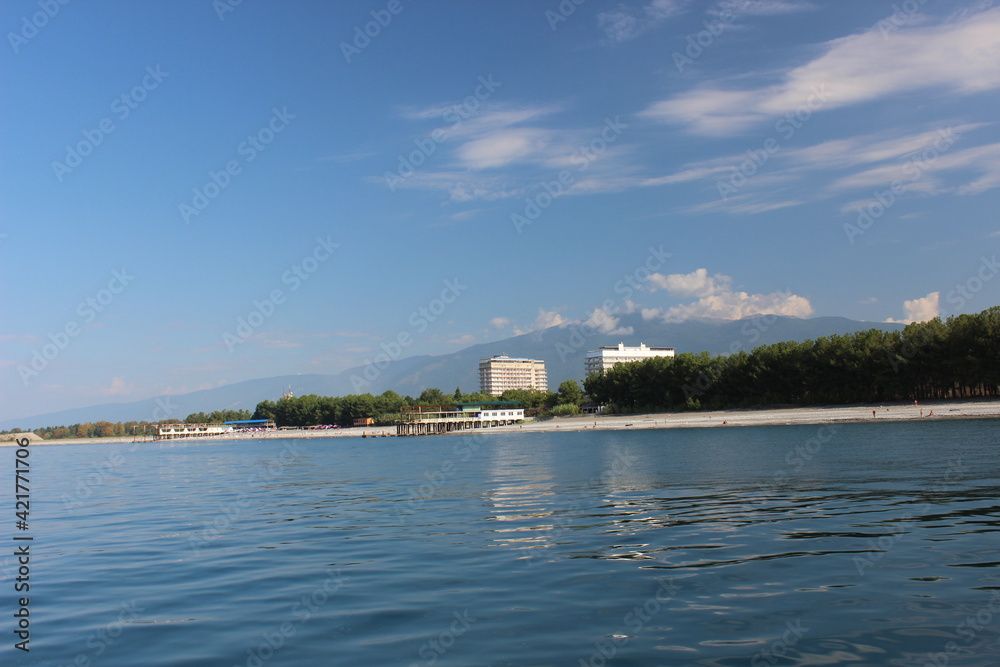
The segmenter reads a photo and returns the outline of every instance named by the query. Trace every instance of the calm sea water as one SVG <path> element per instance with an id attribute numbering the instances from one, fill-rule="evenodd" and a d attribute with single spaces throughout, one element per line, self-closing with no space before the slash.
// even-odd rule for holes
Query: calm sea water
<path id="1" fill-rule="evenodd" d="M 353 438 L 128 445 L 35 446 L 31 450 L 31 652 L 13 650 L 13 558 L 3 558 L 3 664 L 41 665 L 935 665 L 1000 665 L 1000 421 L 928 422 L 806 426 L 363 439 Z M 0 450 L 13 471 L 13 450 Z"/>

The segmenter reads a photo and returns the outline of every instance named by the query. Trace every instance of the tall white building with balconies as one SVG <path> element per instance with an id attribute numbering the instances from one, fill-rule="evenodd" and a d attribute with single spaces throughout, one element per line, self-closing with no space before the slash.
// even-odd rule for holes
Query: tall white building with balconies
<path id="1" fill-rule="evenodd" d="M 627 347 L 622 343 L 615 347 L 606 346 L 586 353 L 585 358 L 585 372 L 588 374 L 612 368 L 615 364 L 639 361 L 656 357 L 675 357 L 675 348 L 657 347 L 648 347 L 642 343 L 637 347 Z"/>
<path id="2" fill-rule="evenodd" d="M 505 355 L 497 355 L 492 358 L 481 360 L 479 366 L 480 392 L 491 395 L 498 396 L 508 389 L 536 389 L 542 391 L 548 391 L 547 376 L 544 361 L 531 359 L 517 358 L 511 358 Z"/>

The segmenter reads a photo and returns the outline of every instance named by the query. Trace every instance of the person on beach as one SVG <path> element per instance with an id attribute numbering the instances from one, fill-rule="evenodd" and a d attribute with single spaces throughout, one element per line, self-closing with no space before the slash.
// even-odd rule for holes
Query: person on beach
<path id="1" fill-rule="evenodd" d="M 873 419 L 876 418 L 876 410 L 873 409 L 872 412 Z"/>

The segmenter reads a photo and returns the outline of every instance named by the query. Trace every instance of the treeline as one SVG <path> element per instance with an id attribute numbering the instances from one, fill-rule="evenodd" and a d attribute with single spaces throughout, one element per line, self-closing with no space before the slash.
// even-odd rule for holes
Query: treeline
<path id="1" fill-rule="evenodd" d="M 427 388 L 416 398 L 400 395 L 391 389 L 376 396 L 370 393 L 339 396 L 321 396 L 313 394 L 279 399 L 278 401 L 265 400 L 258 403 L 251 419 L 273 419 L 277 426 L 299 426 L 328 425 L 353 426 L 355 419 L 372 418 L 376 425 L 391 425 L 398 419 L 401 407 L 419 405 L 440 405 L 444 404 L 502 400 L 518 401 L 526 408 L 537 408 L 552 407 L 572 399 L 578 407 L 582 399 L 582 391 L 575 380 L 562 383 L 559 392 L 546 392 L 534 390 L 507 390 L 499 398 L 480 393 L 463 393 L 459 387 L 451 394 L 446 394 L 437 388 Z"/>
<path id="2" fill-rule="evenodd" d="M 618 365 L 602 373 L 589 375 L 583 386 L 594 401 L 621 412 L 752 407 L 785 404 L 839 404 L 988 397 L 1000 395 L 1000 305 L 974 315 L 962 315 L 907 325 L 903 331 L 887 332 L 875 329 L 805 341 L 776 343 L 728 356 L 683 354 Z"/>
<path id="3" fill-rule="evenodd" d="M 451 394 L 446 394 L 437 388 L 427 388 L 416 398 L 401 395 L 391 390 L 376 396 L 369 393 L 336 397 L 312 395 L 261 401 L 254 410 L 218 410 L 208 413 L 202 412 L 190 413 L 182 423 L 218 423 L 251 419 L 273 419 L 277 426 L 303 426 L 326 425 L 352 426 L 356 418 L 372 418 L 377 425 L 390 425 L 399 417 L 399 407 L 417 405 L 438 405 L 465 402 L 504 400 L 519 401 L 524 407 L 548 409 L 571 403 L 577 412 L 583 397 L 582 391 L 575 379 L 562 383 L 558 392 L 547 392 L 532 390 L 508 390 L 498 398 L 486 394 L 462 392 L 459 387 Z M 181 423 L 181 419 L 166 419 L 154 422 L 142 421 L 113 422 L 101 421 L 39 428 L 32 432 L 44 439 L 123 437 L 135 435 L 154 435 L 159 424 Z M 23 429 L 15 428 L 1 433 L 23 433 Z"/>
<path id="4" fill-rule="evenodd" d="M 75 439 L 154 435 L 159 425 L 170 423 L 180 423 L 180 419 L 166 419 L 158 421 L 132 421 L 120 422 L 99 421 L 73 424 L 66 426 L 48 426 L 36 429 L 32 432 L 46 440 L 71 438 Z M 207 414 L 203 412 L 193 413 L 183 420 L 184 423 L 218 423 L 251 418 L 252 413 L 248 410 L 218 410 Z M 20 433 L 22 429 L 14 428 L 9 433 Z"/>
<path id="5" fill-rule="evenodd" d="M 36 429 L 32 432 L 45 440 L 72 438 L 94 438 L 117 437 L 137 435 L 150 435 L 155 434 L 157 426 L 164 423 L 178 423 L 179 419 L 172 419 L 158 422 L 136 421 L 117 422 L 99 421 L 73 424 L 66 426 L 49 426 Z M 15 427 L 9 433 L 16 433 L 25 432 Z"/>

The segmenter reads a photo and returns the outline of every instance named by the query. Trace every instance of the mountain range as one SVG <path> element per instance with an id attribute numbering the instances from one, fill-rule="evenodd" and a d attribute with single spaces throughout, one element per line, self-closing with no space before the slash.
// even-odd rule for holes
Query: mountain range
<path id="1" fill-rule="evenodd" d="M 620 316 L 617 327 L 605 332 L 579 323 L 560 325 L 493 342 L 477 344 L 450 354 L 402 357 L 390 344 L 382 347 L 386 354 L 372 358 L 374 363 L 333 374 L 298 374 L 249 380 L 184 394 L 150 398 L 131 402 L 108 403 L 1 421 L 0 429 L 27 429 L 97 421 L 152 421 L 169 418 L 182 419 L 193 412 L 226 409 L 254 409 L 258 402 L 267 399 L 275 400 L 290 387 L 294 394 L 341 395 L 370 392 L 376 395 L 390 388 L 404 395 L 416 396 L 427 387 L 436 387 L 449 394 L 458 386 L 465 392 L 478 391 L 478 366 L 479 360 L 497 355 L 545 360 L 551 391 L 566 379 L 584 379 L 584 353 L 599 347 L 618 344 L 672 347 L 679 353 L 708 351 L 711 355 L 728 354 L 780 341 L 799 341 L 875 328 L 889 331 L 903 329 L 901 324 L 862 322 L 839 317 L 799 318 L 764 314 L 740 320 L 689 319 L 681 322 L 645 321 L 639 313 Z"/>

